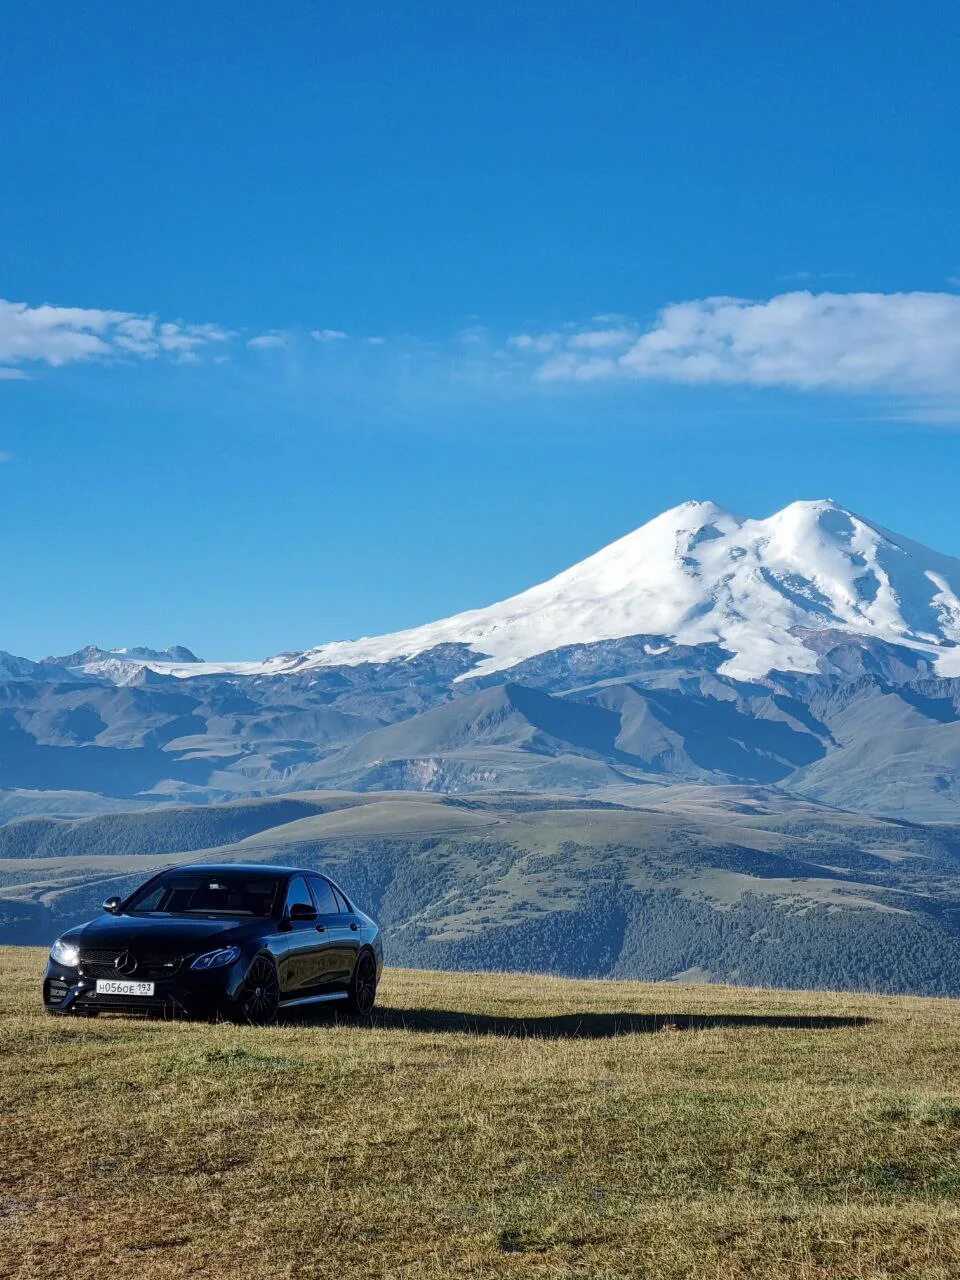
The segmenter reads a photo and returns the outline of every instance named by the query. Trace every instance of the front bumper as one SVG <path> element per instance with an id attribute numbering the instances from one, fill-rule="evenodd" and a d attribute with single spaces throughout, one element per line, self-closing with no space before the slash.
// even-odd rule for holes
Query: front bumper
<path id="1" fill-rule="evenodd" d="M 43 982 L 43 1003 L 48 1012 L 61 1014 L 103 1012 L 158 1013 L 167 1016 L 210 1016 L 228 1009 L 236 997 L 244 978 L 245 968 L 241 962 L 219 969 L 201 971 L 185 970 L 170 978 L 154 980 L 154 994 L 150 996 L 124 996 L 103 994 L 96 991 L 96 978 L 79 969 L 67 968 L 50 959 Z"/>

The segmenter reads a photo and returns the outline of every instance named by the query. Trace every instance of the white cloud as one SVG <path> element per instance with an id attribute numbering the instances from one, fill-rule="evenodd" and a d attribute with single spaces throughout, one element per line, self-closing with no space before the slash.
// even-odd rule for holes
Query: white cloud
<path id="1" fill-rule="evenodd" d="M 316 329 L 310 331 L 310 336 L 315 340 L 322 343 L 327 343 L 339 341 L 347 339 L 348 335 L 345 331 L 329 329 Z"/>
<path id="2" fill-rule="evenodd" d="M 888 421 L 921 423 L 927 425 L 939 425 L 952 427 L 960 425 L 960 401 L 956 395 L 944 397 L 939 401 L 922 399 L 916 402 L 900 402 L 891 407 L 885 416 Z"/>
<path id="3" fill-rule="evenodd" d="M 0 299 L 0 360 L 5 367 L 0 370 L 0 378 L 27 376 L 17 366 L 39 362 L 54 366 L 91 360 L 125 356 L 150 359 L 166 355 L 182 360 L 195 356 L 198 349 L 210 344 L 225 342 L 231 334 L 217 325 L 159 321 L 157 317 L 118 311 L 45 305 L 37 306 Z"/>
<path id="4" fill-rule="evenodd" d="M 480 345 L 487 341 L 489 334 L 489 330 L 484 325 L 475 325 L 461 329 L 456 335 L 456 341 L 464 345 Z"/>
<path id="5" fill-rule="evenodd" d="M 620 327 L 598 330 L 589 330 L 576 333 L 569 339 L 568 345 L 574 349 L 595 350 L 600 349 L 623 348 L 629 345 L 637 336 L 636 329 Z"/>
<path id="6" fill-rule="evenodd" d="M 610 357 L 584 356 L 572 350 L 559 354 L 547 361 L 538 371 L 538 377 L 545 381 L 560 381 L 564 380 L 593 381 L 616 377 L 618 372 L 617 362 Z"/>
<path id="7" fill-rule="evenodd" d="M 259 335 L 249 339 L 246 344 L 249 348 L 258 349 L 266 349 L 281 348 L 286 346 L 287 340 L 286 335 L 278 331 L 272 331 Z"/>
<path id="8" fill-rule="evenodd" d="M 574 330 L 546 348 L 532 335 L 521 335 L 510 344 L 532 355 L 553 352 L 535 371 L 541 380 L 654 379 L 703 384 L 716 383 L 795 388 L 804 390 L 889 391 L 915 395 L 960 392 L 960 295 L 923 292 L 891 294 L 793 291 L 762 301 L 715 296 L 666 306 L 648 330 Z"/>
<path id="9" fill-rule="evenodd" d="M 508 343 L 517 350 L 537 354 L 544 354 L 553 350 L 561 340 L 561 335 L 557 333 L 546 333 L 538 335 L 523 333 L 509 338 Z"/>

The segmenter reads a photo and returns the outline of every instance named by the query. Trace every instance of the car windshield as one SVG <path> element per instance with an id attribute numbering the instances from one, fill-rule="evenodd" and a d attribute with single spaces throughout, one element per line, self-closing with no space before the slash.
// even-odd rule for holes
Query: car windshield
<path id="1" fill-rule="evenodd" d="M 168 872 L 150 882 L 135 893 L 126 904 L 125 912 L 140 915 L 196 915 L 238 917 L 265 917 L 271 915 L 277 896 L 279 877 L 246 874 L 241 871 L 215 872 Z"/>

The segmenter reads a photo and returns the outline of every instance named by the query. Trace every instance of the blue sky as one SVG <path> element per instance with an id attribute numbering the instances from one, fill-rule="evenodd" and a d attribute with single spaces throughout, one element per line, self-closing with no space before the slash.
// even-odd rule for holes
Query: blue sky
<path id="1" fill-rule="evenodd" d="M 0 407 L 1 648 L 34 656 L 95 643 L 186 643 L 206 656 L 250 657 L 413 624 L 501 597 L 540 580 L 686 497 L 709 497 L 745 514 L 764 515 L 796 498 L 830 496 L 882 523 L 960 556 L 960 210 L 957 55 L 960 9 L 935 3 L 564 3 L 246 4 L 20 6 L 5 12 L 0 81 Z"/>

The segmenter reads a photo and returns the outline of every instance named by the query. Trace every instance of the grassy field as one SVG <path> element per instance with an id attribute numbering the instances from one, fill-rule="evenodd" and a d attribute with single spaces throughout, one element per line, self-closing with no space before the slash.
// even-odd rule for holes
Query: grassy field
<path id="1" fill-rule="evenodd" d="M 107 1279 L 418 1277 L 778 1277 L 957 1277 L 960 1265 L 960 1005 L 947 1001 L 388 970 L 381 991 L 381 1011 L 369 1027 L 321 1016 L 262 1029 L 115 1018 L 56 1020 L 38 1008 L 43 952 L 8 947 L 0 950 L 0 1270 L 4 1277 Z"/>

